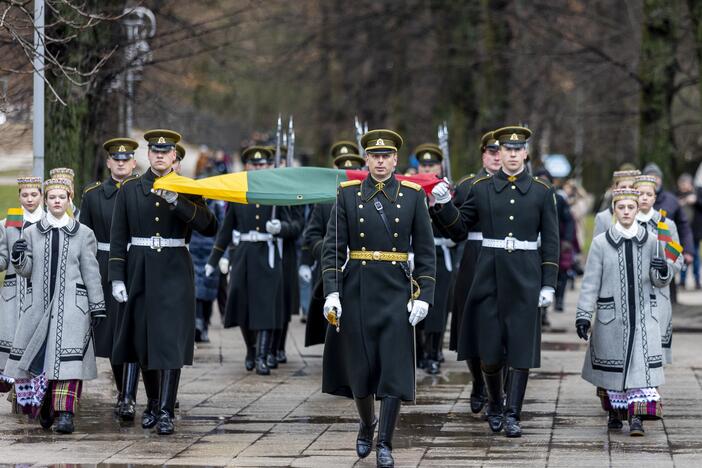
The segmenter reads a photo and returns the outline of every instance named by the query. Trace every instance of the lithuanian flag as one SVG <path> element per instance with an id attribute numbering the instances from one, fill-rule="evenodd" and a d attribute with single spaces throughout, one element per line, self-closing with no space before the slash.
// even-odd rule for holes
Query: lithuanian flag
<path id="1" fill-rule="evenodd" d="M 668 224 L 663 221 L 659 221 L 657 224 L 658 236 L 658 240 L 662 242 L 672 242 L 673 240 Z"/>
<path id="2" fill-rule="evenodd" d="M 671 241 L 666 244 L 664 251 L 666 257 L 672 261 L 675 262 L 682 252 L 684 248 L 680 244 L 674 241 Z"/>
<path id="3" fill-rule="evenodd" d="M 7 227 L 11 227 L 22 228 L 23 224 L 23 212 L 22 208 L 10 208 L 8 210 L 5 225 Z"/>
<path id="4" fill-rule="evenodd" d="M 173 172 L 156 180 L 153 188 L 187 194 L 200 195 L 209 199 L 221 200 L 244 204 L 258 203 L 264 205 L 297 205 L 334 202 L 338 185 L 342 182 L 350 180 L 363 180 L 368 176 L 368 172 L 359 170 L 344 170 L 310 167 L 293 167 L 234 173 L 200 179 L 193 179 L 178 175 Z M 442 181 L 430 173 L 412 176 L 395 176 L 400 180 L 407 180 L 419 184 L 428 195 L 434 186 Z"/>

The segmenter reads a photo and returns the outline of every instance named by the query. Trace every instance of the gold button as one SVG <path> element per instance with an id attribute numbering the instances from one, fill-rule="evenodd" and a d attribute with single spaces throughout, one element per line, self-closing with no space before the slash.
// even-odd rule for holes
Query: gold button
<path id="1" fill-rule="evenodd" d="M 396 205 L 399 210 L 401 207 L 401 206 L 402 205 L 398 204 Z"/>
<path id="2" fill-rule="evenodd" d="M 366 236 L 365 235 L 362 231 L 360 234 L 360 238 L 361 236 L 362 238 Z"/>
<path id="3" fill-rule="evenodd" d="M 402 192 L 398 195 L 401 197 L 403 197 L 403 193 Z"/>
<path id="4" fill-rule="evenodd" d="M 361 192 L 359 192 L 361 191 L 357 192 L 357 196 L 361 196 Z"/>
<path id="5" fill-rule="evenodd" d="M 260 227 L 256 227 L 256 231 L 260 231 Z"/>
<path id="6" fill-rule="evenodd" d="M 363 207 L 363 204 L 359 204 L 358 207 L 360 209 L 364 208 Z"/>
<path id="7" fill-rule="evenodd" d="M 397 250 L 394 246 L 392 249 L 393 253 L 394 252 Z"/>
<path id="8" fill-rule="evenodd" d="M 156 222 L 159 222 L 160 219 L 158 218 L 160 217 L 156 217 L 154 218 Z"/>
<path id="9" fill-rule="evenodd" d="M 400 222 L 400 219 L 399 218 L 395 218 L 395 222 L 398 223 Z"/>
<path id="10" fill-rule="evenodd" d="M 366 251 L 366 248 L 364 247 L 361 248 L 362 251 Z"/>
<path id="11" fill-rule="evenodd" d="M 256 204 L 256 208 L 260 208 L 260 204 Z"/>
<path id="12" fill-rule="evenodd" d="M 159 234 L 157 231 L 156 236 L 159 236 L 160 238 L 160 232 Z"/>
<path id="13" fill-rule="evenodd" d="M 363 223 L 364 222 L 364 218 L 360 218 L 359 221 L 359 222 Z"/>
<path id="14" fill-rule="evenodd" d="M 161 252 L 161 250 L 163 249 L 159 248 L 158 247 L 157 252 Z"/>
<path id="15" fill-rule="evenodd" d="M 513 200 L 512 198 L 510 201 L 511 204 L 514 204 L 515 202 L 514 198 Z"/>
<path id="16" fill-rule="evenodd" d="M 260 219 L 260 215 L 255 215 L 255 219 L 258 220 Z"/>
<path id="17" fill-rule="evenodd" d="M 380 260 L 381 255 L 379 251 L 374 251 L 372 254 L 372 256 L 373 260 L 377 261 Z"/>
<path id="18" fill-rule="evenodd" d="M 512 185 L 511 188 L 511 189 L 515 190 L 513 189 L 516 189 L 516 186 Z"/>
<path id="19" fill-rule="evenodd" d="M 513 235 L 513 233 L 511 232 L 507 235 L 510 237 L 514 236 Z"/>
<path id="20" fill-rule="evenodd" d="M 514 218 L 514 216 L 510 215 L 509 218 L 509 220 L 513 220 Z"/>
<path id="21" fill-rule="evenodd" d="M 160 206 L 160 204 L 157 200 L 157 202 L 155 202 L 155 206 L 158 207 Z"/>
<path id="22" fill-rule="evenodd" d="M 365 260 L 361 262 L 362 265 L 366 265 L 366 261 Z"/>
<path id="23" fill-rule="evenodd" d="M 391 261 L 392 265 L 396 265 L 396 261 L 392 261 L 392 263 Z"/>
<path id="24" fill-rule="evenodd" d="M 394 237 L 397 238 L 398 237 L 398 233 L 394 233 Z"/>

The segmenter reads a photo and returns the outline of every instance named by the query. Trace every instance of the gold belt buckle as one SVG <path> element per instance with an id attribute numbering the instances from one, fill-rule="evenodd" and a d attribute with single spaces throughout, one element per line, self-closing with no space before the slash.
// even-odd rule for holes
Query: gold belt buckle
<path id="1" fill-rule="evenodd" d="M 372 259 L 376 261 L 378 261 L 381 259 L 381 255 L 380 251 L 374 251 L 372 254 Z"/>

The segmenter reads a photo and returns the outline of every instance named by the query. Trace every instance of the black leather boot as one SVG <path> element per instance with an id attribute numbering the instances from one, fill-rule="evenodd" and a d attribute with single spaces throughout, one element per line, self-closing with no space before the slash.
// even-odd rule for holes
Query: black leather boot
<path id="1" fill-rule="evenodd" d="M 266 357 L 266 362 L 270 370 L 271 369 L 276 369 L 278 366 L 277 355 L 277 351 L 281 338 L 282 329 L 276 329 L 272 331 L 272 336 L 269 351 Z"/>
<path id="2" fill-rule="evenodd" d="M 50 429 L 53 424 L 54 424 L 55 416 L 51 406 L 51 397 L 50 392 L 47 392 L 42 402 L 39 414 L 39 421 L 42 428 L 46 429 Z"/>
<path id="3" fill-rule="evenodd" d="M 370 395 L 365 398 L 354 398 L 355 402 L 360 418 L 359 429 L 356 442 L 356 452 L 359 458 L 366 458 L 371 452 L 373 439 L 377 422 L 374 412 L 374 396 Z"/>
<path id="4" fill-rule="evenodd" d="M 529 374 L 529 369 L 511 369 L 510 374 L 510 387 L 508 392 L 507 407 L 505 413 L 505 419 L 504 428 L 506 437 L 514 438 L 521 437 L 522 433 L 520 425 L 520 416 Z"/>
<path id="5" fill-rule="evenodd" d="M 288 328 L 289 322 L 285 322 L 281 331 L 280 339 L 277 348 L 277 352 L 274 347 L 274 352 L 276 352 L 276 358 L 277 362 L 281 364 L 287 363 L 287 358 L 285 350 L 286 340 L 288 332 Z"/>
<path id="6" fill-rule="evenodd" d="M 139 374 L 139 367 L 138 363 L 127 363 L 123 365 L 124 368 L 122 386 L 123 391 L 122 395 L 123 395 L 122 401 L 120 402 L 119 417 L 122 421 L 133 421 L 135 416 L 136 406 L 136 394 L 138 386 Z"/>
<path id="7" fill-rule="evenodd" d="M 629 416 L 629 424 L 630 430 L 629 432 L 630 436 L 635 437 L 644 436 L 645 432 L 643 427 L 643 423 L 642 419 L 638 416 Z"/>
<path id="8" fill-rule="evenodd" d="M 376 451 L 376 459 L 377 467 L 382 468 L 389 468 L 394 467 L 394 459 L 392 455 L 392 441 L 395 428 L 400 411 L 401 401 L 398 397 L 384 397 L 381 402 L 378 437 Z"/>
<path id="9" fill-rule="evenodd" d="M 477 414 L 482 410 L 485 405 L 486 401 L 485 384 L 480 366 L 480 358 L 467 358 L 467 364 L 473 378 L 472 387 L 470 397 L 470 407 L 472 413 Z"/>
<path id="10" fill-rule="evenodd" d="M 493 373 L 489 373 L 483 370 L 483 377 L 488 398 L 487 410 L 486 413 L 489 426 L 492 431 L 496 433 L 501 431 L 504 423 L 503 414 L 503 375 L 502 368 Z"/>
<path id="11" fill-rule="evenodd" d="M 160 378 L 160 372 L 157 370 L 150 370 L 142 369 L 141 372 L 144 385 L 147 397 L 147 406 L 142 415 L 141 426 L 145 429 L 150 429 L 156 425 L 157 421 L 159 402 Z"/>
<path id="12" fill-rule="evenodd" d="M 608 429 L 613 430 L 619 430 L 623 428 L 623 423 L 620 415 L 617 410 L 608 410 L 608 418 L 607 425 Z"/>
<path id="13" fill-rule="evenodd" d="M 158 420 L 156 427 L 157 434 L 162 435 L 168 435 L 174 432 L 175 405 L 181 370 L 179 369 L 161 370 L 161 381 Z"/>
<path id="14" fill-rule="evenodd" d="M 75 429 L 73 419 L 73 413 L 65 411 L 57 412 L 57 416 L 55 426 L 54 428 L 56 432 L 63 434 L 69 434 L 73 433 Z"/>
<path id="15" fill-rule="evenodd" d="M 255 368 L 256 348 L 256 332 L 253 331 L 241 325 L 241 330 L 244 341 L 246 346 L 245 367 L 247 371 L 251 371 Z"/>
<path id="16" fill-rule="evenodd" d="M 115 381 L 118 393 L 117 399 L 114 408 L 114 414 L 119 416 L 121 404 L 123 400 L 123 365 L 111 364 L 111 367 Z"/>
<path id="17" fill-rule="evenodd" d="M 437 333 L 425 333 L 425 344 L 427 351 L 427 357 L 425 370 L 426 374 L 435 375 L 440 373 L 439 347 L 441 336 Z"/>
<path id="18" fill-rule="evenodd" d="M 272 334 L 271 330 L 262 330 L 258 332 L 258 336 L 256 362 L 256 373 L 260 375 L 270 375 L 270 370 L 267 364 L 267 357 L 270 351 L 271 334 Z"/>

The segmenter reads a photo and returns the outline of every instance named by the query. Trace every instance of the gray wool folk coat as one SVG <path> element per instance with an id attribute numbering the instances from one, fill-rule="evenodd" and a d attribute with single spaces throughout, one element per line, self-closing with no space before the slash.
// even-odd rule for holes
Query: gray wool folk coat
<path id="1" fill-rule="evenodd" d="M 591 244 L 577 308 L 577 319 L 588 319 L 592 324 L 592 331 L 582 371 L 582 378 L 596 386 L 611 390 L 620 390 L 647 387 L 656 387 L 664 383 L 662 348 L 658 311 L 656 307 L 656 289 L 668 285 L 674 276 L 670 267 L 665 278 L 649 267 L 656 250 L 656 238 L 650 235 L 644 227 L 639 226 L 637 235 L 631 239 L 626 239 L 612 226 L 604 233 L 597 236 Z"/>
<path id="2" fill-rule="evenodd" d="M 93 231 L 72 218 L 66 226 L 59 229 L 58 254 L 56 258 L 57 269 L 53 299 L 50 299 L 50 285 L 52 252 L 51 243 L 51 227 L 44 216 L 38 223 L 25 229 L 23 234 L 28 246 L 24 256 L 15 265 L 17 273 L 30 280 L 29 295 L 23 306 L 5 372 L 15 378 L 28 378 L 30 365 L 46 339 L 46 350 L 44 358 L 44 368 L 47 380 L 94 379 L 97 375 L 91 328 L 91 314 L 104 313 L 105 305 L 98 262 L 96 258 L 97 246 Z"/>

